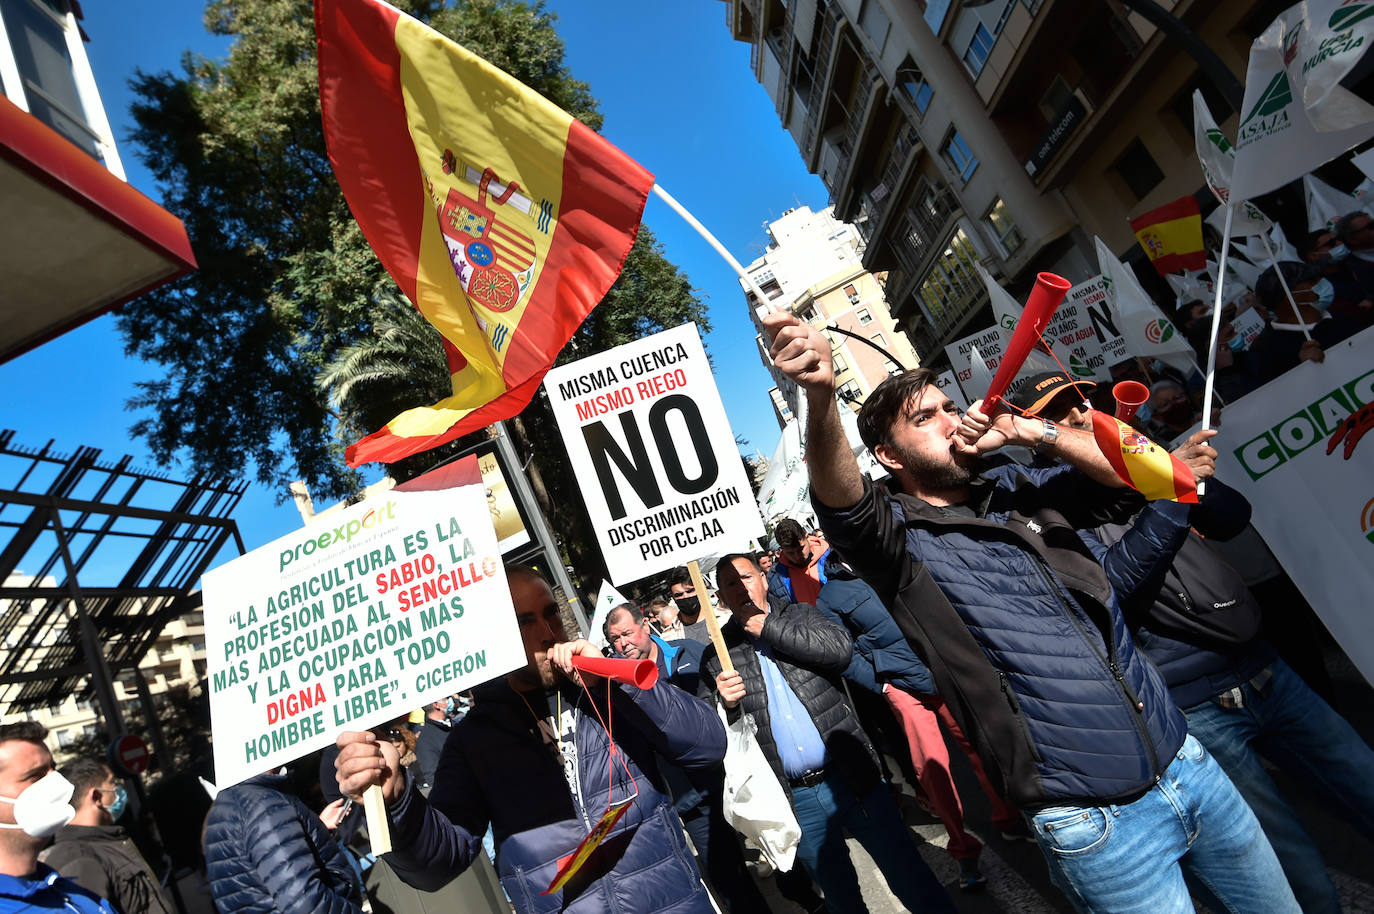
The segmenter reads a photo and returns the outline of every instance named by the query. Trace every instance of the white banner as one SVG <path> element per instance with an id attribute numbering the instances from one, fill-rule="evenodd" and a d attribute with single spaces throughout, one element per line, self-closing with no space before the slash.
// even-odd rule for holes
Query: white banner
<path id="1" fill-rule="evenodd" d="M 1369 682 L 1374 683 L 1374 631 L 1369 622 L 1369 594 L 1374 591 L 1374 435 L 1363 434 L 1374 426 L 1374 328 L 1327 349 L 1324 363 L 1306 362 L 1225 408 L 1222 419 L 1217 476 L 1246 495 L 1253 507 L 1253 523 L 1341 646 Z"/>
<path id="2" fill-rule="evenodd" d="M 544 383 L 612 581 L 620 586 L 706 555 L 739 549 L 764 532 L 759 512 L 695 324 L 689 323 L 549 371 Z"/>
<path id="3" fill-rule="evenodd" d="M 1374 26 L 1367 4 L 1338 0 L 1305 0 L 1282 13 L 1252 44 L 1237 139 L 1231 193 L 1235 199 L 1248 200 L 1275 189 L 1330 160 L 1374 134 L 1374 108 L 1340 85 L 1340 81 L 1370 49 Z"/>
<path id="4" fill-rule="evenodd" d="M 450 489 L 390 492 L 356 505 L 207 572 L 203 578 L 205 631 L 217 784 L 221 789 L 329 744 L 344 730 L 363 730 L 394 719 L 430 702 L 509 672 L 526 662 L 483 485 L 472 484 Z M 481 478 L 472 457 L 473 482 Z"/>

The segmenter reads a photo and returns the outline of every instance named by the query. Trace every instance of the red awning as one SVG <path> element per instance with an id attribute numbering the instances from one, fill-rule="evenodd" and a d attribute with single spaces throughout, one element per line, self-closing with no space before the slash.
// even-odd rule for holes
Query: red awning
<path id="1" fill-rule="evenodd" d="M 0 361 L 8 360 L 165 283 L 193 271 L 197 265 L 182 221 L 125 183 L 56 132 L 0 95 Z"/>

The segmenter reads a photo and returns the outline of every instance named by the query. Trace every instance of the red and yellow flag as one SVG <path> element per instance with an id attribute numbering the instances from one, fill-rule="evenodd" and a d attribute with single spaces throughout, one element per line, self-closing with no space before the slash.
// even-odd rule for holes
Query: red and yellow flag
<path id="1" fill-rule="evenodd" d="M 346 451 L 349 464 L 396 461 L 522 411 L 561 349 L 616 279 L 634 240 L 653 178 L 646 170 L 600 136 L 515 79 L 412 18 L 377 0 L 317 0 L 315 8 L 322 117 L 331 164 L 362 232 L 401 289 L 443 336 L 454 393 L 436 405 L 408 410 Z"/>
<path id="2" fill-rule="evenodd" d="M 1191 470 L 1163 447 L 1125 423 L 1103 412 L 1095 410 L 1091 413 L 1096 443 L 1122 481 L 1138 491 L 1149 500 L 1165 499 L 1188 503 L 1197 503 L 1196 481 Z"/>
<path id="3" fill-rule="evenodd" d="M 1199 206 L 1195 196 L 1187 196 L 1128 221 L 1141 245 L 1159 273 L 1165 275 L 1184 270 L 1200 270 L 1206 268 L 1206 254 L 1202 234 L 1202 223 Z"/>

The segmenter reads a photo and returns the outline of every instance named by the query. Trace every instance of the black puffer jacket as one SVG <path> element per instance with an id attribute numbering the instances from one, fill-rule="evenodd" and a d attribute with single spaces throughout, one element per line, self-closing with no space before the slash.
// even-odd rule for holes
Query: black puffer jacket
<path id="1" fill-rule="evenodd" d="M 171 914 L 173 909 L 162 892 L 159 882 L 127 834 L 118 826 L 89 826 L 67 825 L 55 836 L 54 843 L 41 858 L 63 875 L 102 898 L 109 900 L 116 909 L 127 914 Z"/>
<path id="2" fill-rule="evenodd" d="M 842 688 L 840 676 L 846 670 L 854 649 L 849 633 L 809 604 L 784 605 L 770 598 L 771 609 L 762 628 L 762 638 L 772 650 L 782 675 L 807 709 L 827 748 L 827 768 L 843 776 L 858 791 L 867 791 L 881 776 L 876 754 Z M 759 743 L 784 788 L 788 786 L 772 734 L 764 679 L 757 655 L 740 624 L 734 618 L 721 628 L 733 666 L 740 672 L 746 692 L 739 705 L 727 712 L 732 718 L 743 712 L 754 716 Z M 701 664 L 700 698 L 715 702 L 715 678 L 723 668 L 714 646 L 708 646 Z"/>
<path id="3" fill-rule="evenodd" d="M 284 775 L 264 774 L 220 791 L 210 812 L 206 832 L 206 859 L 212 895 L 219 911 L 251 914 L 361 914 L 356 885 L 348 862 L 317 816 L 289 791 L 289 779 Z"/>

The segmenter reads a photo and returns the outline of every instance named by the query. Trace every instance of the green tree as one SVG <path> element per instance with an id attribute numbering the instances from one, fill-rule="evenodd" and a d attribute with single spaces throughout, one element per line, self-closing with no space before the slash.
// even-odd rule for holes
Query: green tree
<path id="1" fill-rule="evenodd" d="M 339 354 L 360 343 L 381 342 L 399 327 L 388 302 L 395 289 L 356 227 L 329 166 L 320 125 L 312 10 L 310 0 L 212 0 L 205 13 L 209 31 L 235 39 L 226 60 L 186 57 L 183 73 L 135 74 L 134 139 L 140 158 L 159 181 L 165 206 L 185 222 L 200 266 L 195 273 L 123 307 L 118 319 L 127 352 L 160 365 L 159 376 L 142 382 L 129 407 L 140 413 L 132 429 L 162 462 L 183 456 L 197 472 L 242 476 L 252 467 L 259 481 L 285 496 L 287 482 L 304 478 L 317 498 L 338 498 L 355 492 L 362 479 L 342 463 L 342 450 L 364 418 L 374 432 L 402 392 L 432 394 L 428 380 L 409 378 L 367 406 L 336 412 L 316 386 L 316 378 Z M 594 96 L 567 69 L 554 15 L 543 7 L 506 0 L 395 0 L 403 8 L 507 71 L 596 130 L 602 125 Z M 688 282 L 643 231 L 621 279 L 579 332 L 574 353 L 582 356 L 657 328 L 705 315 Z M 372 399 L 379 386 L 358 386 L 358 402 Z M 546 454 L 546 433 L 529 443 Z"/>

